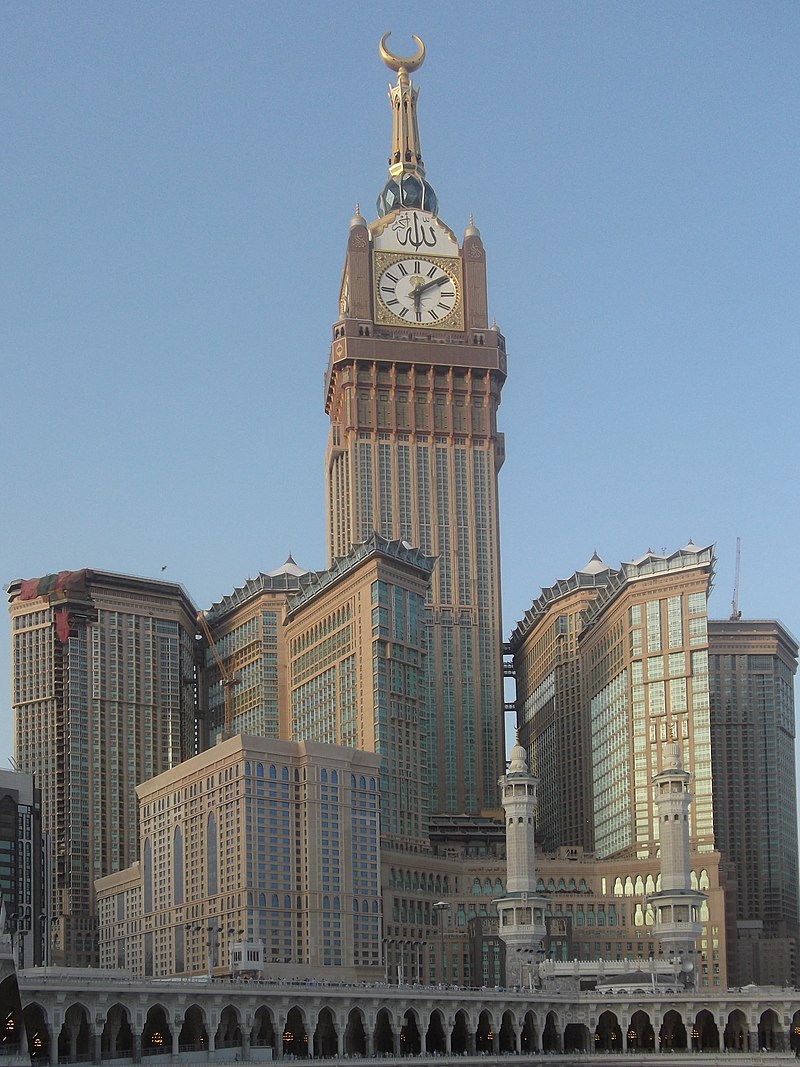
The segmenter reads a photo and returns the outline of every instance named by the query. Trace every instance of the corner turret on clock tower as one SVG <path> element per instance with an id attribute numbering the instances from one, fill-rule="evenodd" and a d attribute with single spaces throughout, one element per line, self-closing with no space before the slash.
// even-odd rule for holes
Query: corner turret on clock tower
<path id="1" fill-rule="evenodd" d="M 392 142 L 388 176 L 377 202 L 378 217 L 369 224 L 358 211 L 350 223 L 337 319 L 333 325 L 324 404 L 331 423 L 326 460 L 329 564 L 376 530 L 385 537 L 402 539 L 438 558 L 427 603 L 429 717 L 424 726 L 430 813 L 477 813 L 498 808 L 497 781 L 504 767 L 504 723 L 497 475 L 504 459 L 504 441 L 495 421 L 506 374 L 505 340 L 496 327 L 489 327 L 485 249 L 471 218 L 461 241 L 439 217 L 437 197 L 425 174 L 417 120 L 417 91 L 409 77 L 424 61 L 425 48 L 417 36 L 414 56 L 396 56 L 387 49 L 387 33 L 380 43 L 381 58 L 398 76 L 389 93 L 392 115 Z M 392 731 L 402 728 L 403 693 L 392 691 L 386 709 L 378 709 L 376 751 L 391 744 Z M 392 642 L 377 641 L 376 655 L 392 658 Z"/>

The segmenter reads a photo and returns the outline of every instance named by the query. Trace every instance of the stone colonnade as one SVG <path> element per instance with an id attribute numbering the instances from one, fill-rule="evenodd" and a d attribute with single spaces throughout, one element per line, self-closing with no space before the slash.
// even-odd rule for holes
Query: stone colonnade
<path id="1" fill-rule="evenodd" d="M 466 990 L 387 986 L 345 986 L 304 983 L 297 984 L 119 980 L 81 982 L 80 993 L 62 980 L 29 982 L 24 974 L 19 982 L 23 1009 L 14 1034 L 21 1046 L 25 1033 L 41 1061 L 51 1063 L 122 1058 L 137 1062 L 144 1056 L 233 1049 L 240 1060 L 261 1059 L 268 1049 L 274 1058 L 498 1054 L 582 1051 L 783 1051 L 800 1047 L 800 993 L 783 989 L 753 1001 L 742 995 L 725 994 L 715 1001 L 694 994 L 662 1001 L 658 996 L 630 996 L 589 993 L 557 996 L 513 990 Z"/>

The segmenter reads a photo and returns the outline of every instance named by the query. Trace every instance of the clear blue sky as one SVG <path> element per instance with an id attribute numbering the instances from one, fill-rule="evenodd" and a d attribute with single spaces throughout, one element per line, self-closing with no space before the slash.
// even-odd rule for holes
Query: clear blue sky
<path id="1" fill-rule="evenodd" d="M 6 2 L 0 6 L 0 133 L 3 156 L 0 255 L 1 581 L 88 566 L 180 581 L 201 608 L 292 553 L 306 567 L 324 566 L 323 456 L 326 436 L 322 383 L 349 222 L 356 200 L 371 219 L 390 144 L 389 74 L 376 55 L 380 34 L 392 30 L 391 46 L 403 53 L 418 33 L 429 55 L 417 76 L 424 157 L 445 221 L 460 235 L 473 211 L 489 255 L 491 313 L 507 336 L 510 369 L 500 414 L 509 456 L 501 477 L 506 632 L 544 586 L 582 566 L 595 548 L 612 565 L 653 550 L 716 542 L 719 559 L 712 615 L 730 613 L 736 536 L 742 537 L 741 608 L 750 617 L 779 617 L 796 634 L 800 627 L 797 569 L 799 344 L 800 7 L 798 3 L 386 3 Z M 11 754 L 7 612 L 0 612 L 0 757 Z"/>

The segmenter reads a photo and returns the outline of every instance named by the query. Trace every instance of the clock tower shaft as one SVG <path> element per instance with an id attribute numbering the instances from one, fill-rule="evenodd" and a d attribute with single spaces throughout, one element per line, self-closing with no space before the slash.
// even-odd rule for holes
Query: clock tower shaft
<path id="1" fill-rule="evenodd" d="M 436 204 L 435 193 L 420 174 L 418 144 L 405 174 L 394 151 L 387 186 L 378 201 L 382 217 L 369 225 L 359 214 L 351 221 L 340 301 L 340 316 L 333 326 L 324 405 L 331 421 L 326 460 L 329 565 L 376 530 L 384 537 L 404 540 L 437 558 L 427 602 L 427 720 L 423 725 L 429 813 L 476 813 L 498 807 L 497 781 L 504 768 L 504 735 L 498 497 L 498 472 L 504 459 L 504 441 L 495 421 L 506 374 L 505 341 L 496 327 L 488 327 L 485 254 L 479 231 L 470 223 L 461 245 L 434 212 L 419 205 Z M 410 272 L 388 286 L 405 299 L 405 306 L 387 306 L 378 290 L 395 260 Z M 386 732 L 390 738 L 402 729 L 404 693 L 393 691 Z M 429 318 L 435 289 L 443 289 L 441 320 Z M 408 73 L 401 65 L 398 82 L 414 107 L 417 93 L 408 91 Z M 408 124 L 417 130 L 414 114 Z"/>

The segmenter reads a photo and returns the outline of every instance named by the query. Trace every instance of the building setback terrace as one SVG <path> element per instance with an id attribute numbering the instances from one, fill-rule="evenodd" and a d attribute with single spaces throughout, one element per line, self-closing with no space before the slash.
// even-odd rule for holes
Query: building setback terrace
<path id="1" fill-rule="evenodd" d="M 664 1063 L 666 1054 L 704 1053 L 712 1063 L 722 1053 L 726 1063 L 749 1063 L 762 1051 L 770 1063 L 788 1062 L 800 1047 L 800 991 L 786 988 L 756 988 L 726 991 L 711 997 L 694 993 L 661 995 L 646 984 L 622 993 L 544 993 L 540 991 L 401 986 L 218 980 L 141 980 L 82 970 L 79 982 L 73 969 L 55 972 L 41 968 L 18 973 L 21 1005 L 8 1015 L 2 1041 L 5 1062 L 25 1062 L 25 1033 L 35 1059 L 42 1063 L 117 1062 L 236 1062 L 295 1059 L 433 1057 L 482 1057 L 547 1054 L 570 1063 L 570 1054 L 591 1055 L 593 1062 L 602 1062 L 604 1054 L 660 1052 Z"/>

